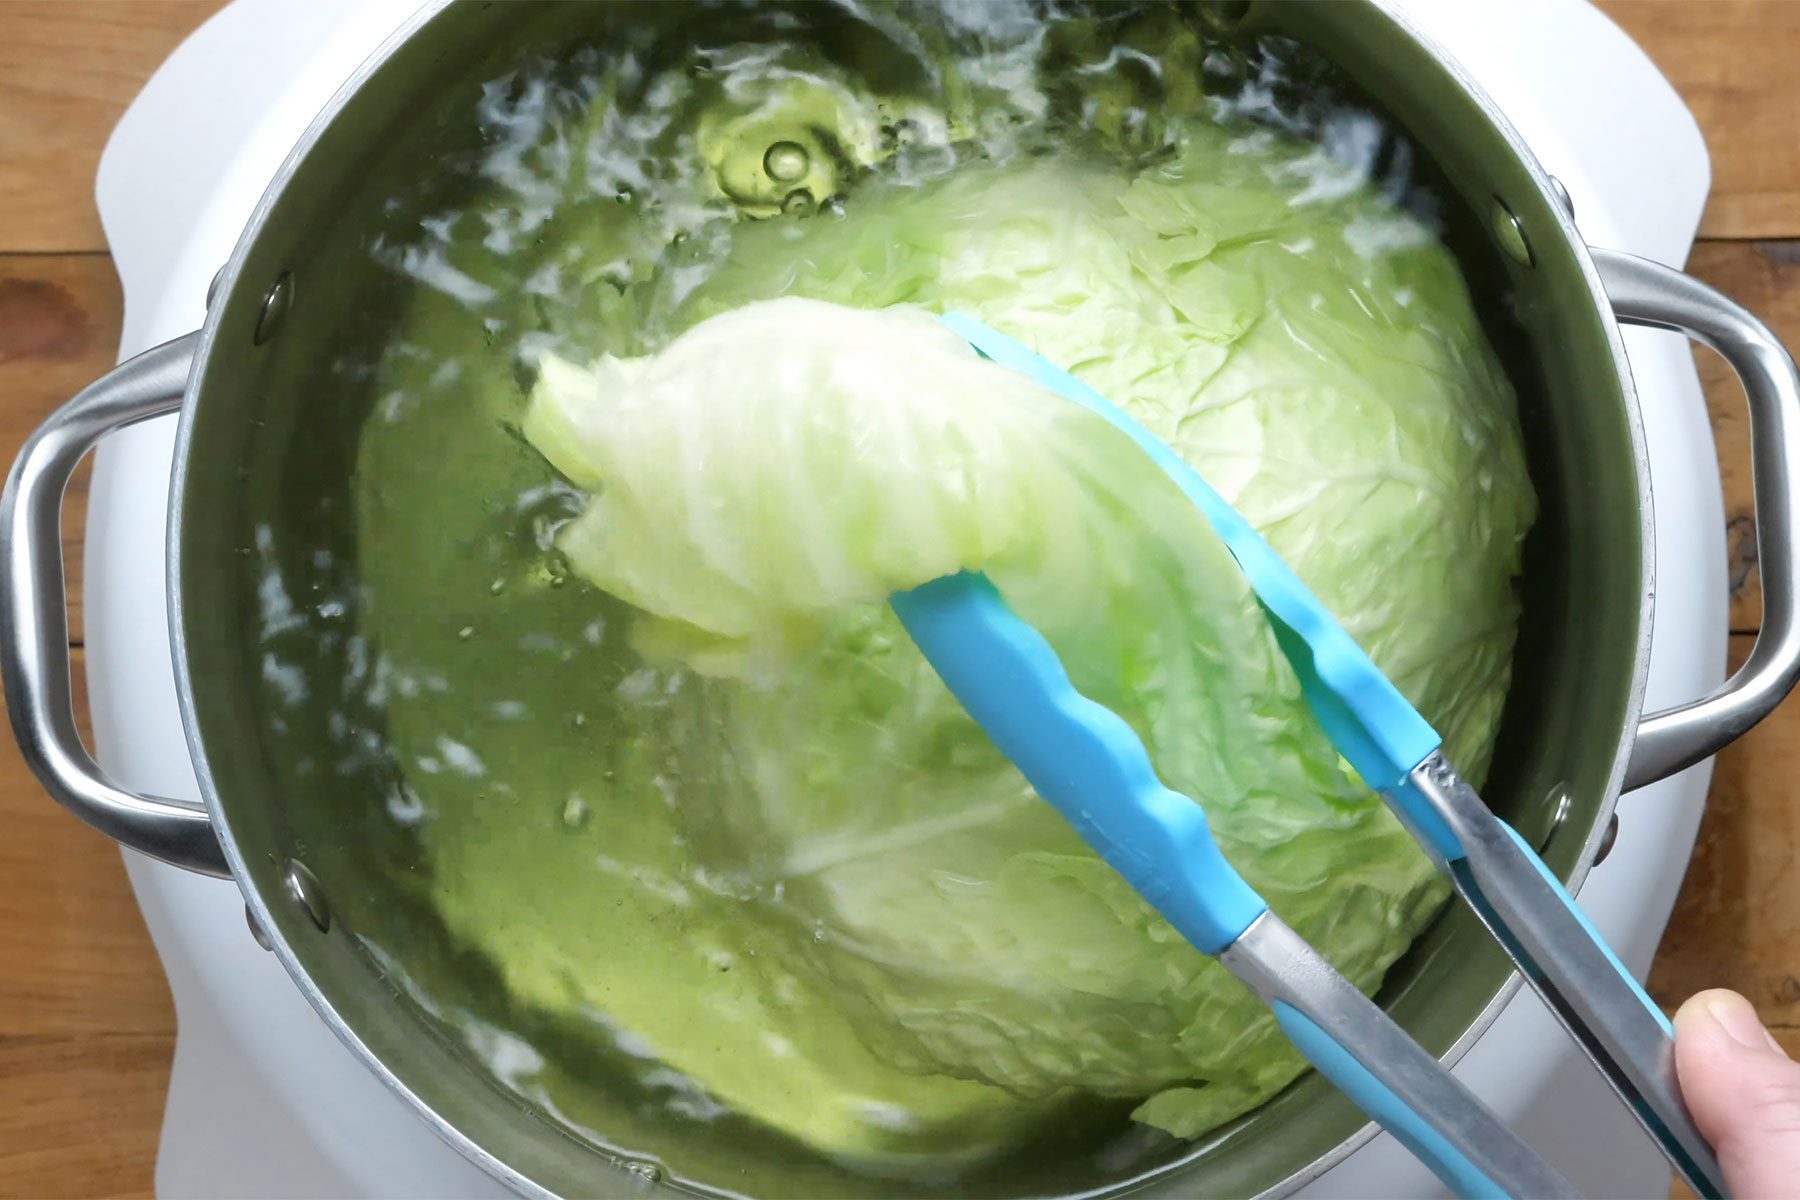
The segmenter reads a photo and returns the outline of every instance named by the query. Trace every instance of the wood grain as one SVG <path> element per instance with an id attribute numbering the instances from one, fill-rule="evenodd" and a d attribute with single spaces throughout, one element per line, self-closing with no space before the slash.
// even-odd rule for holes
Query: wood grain
<path id="1" fill-rule="evenodd" d="M 173 1040 L 172 1035 L 107 1033 L 80 1038 L 0 1035 L 0 1196 L 30 1198 L 152 1195 L 152 1167 Z"/>
<path id="2" fill-rule="evenodd" d="M 1696 345 L 1695 356 L 1710 409 L 1726 501 L 1728 570 L 1731 587 L 1731 628 L 1736 632 L 1750 632 L 1760 627 L 1761 607 L 1760 578 L 1757 567 L 1748 416 L 1740 384 L 1721 358 L 1710 350 Z M 1689 259 L 1688 270 L 1758 315 L 1791 347 L 1800 347 L 1800 241 L 1747 241 L 1698 243 Z"/>
<path id="3" fill-rule="evenodd" d="M 1800 704 L 1791 701 L 1717 758 L 1712 789 L 1693 858 L 1648 983 L 1658 1002 L 1671 1007 L 1703 987 L 1728 987 L 1749 997 L 1770 1025 L 1800 1033 L 1800 806 Z M 1732 665 L 1749 652 L 1750 636 L 1732 637 Z"/>
<path id="4" fill-rule="evenodd" d="M 148 1194 L 176 1024 L 168 988 L 127 882 L 116 846 L 50 802 L 26 769 L 10 737 L 0 744 L 0 882 L 0 1103 L 0 1197 Z M 77 711 L 85 714 L 85 665 L 74 652 Z"/>
<path id="5" fill-rule="evenodd" d="M 217 0 L 0 0 L 0 181 L 0 249 L 9 251 L 104 252 L 105 244 L 92 199 L 95 168 L 111 128 L 154 69 L 184 37 L 220 6 Z"/>
<path id="6" fill-rule="evenodd" d="M 149 1195 L 175 1029 L 172 1001 L 113 844 L 52 804 L 27 771 L 9 737 L 0 743 L 0 946 L 0 1196 Z M 157 63 L 217 5 L 213 3 L 0 0 L 0 392 L 0 453 L 8 462 L 41 418 L 113 364 L 121 320 L 119 289 L 103 242 L 91 198 L 94 169 L 110 127 Z M 78 475 L 65 504 L 65 560 L 70 576 L 72 638 L 80 643 L 81 533 L 85 525 L 86 470 Z M 77 650 L 75 677 L 79 690 L 86 676 Z M 76 255 L 28 254 L 45 251 L 85 251 Z"/>
<path id="7" fill-rule="evenodd" d="M 109 256 L 0 254 L 0 447 L 9 461 L 36 425 L 76 392 L 105 373 L 115 363 L 122 313 L 120 288 Z M 72 482 L 64 504 L 64 536 L 71 639 L 78 645 L 82 639 L 81 605 L 83 558 L 79 548 L 85 528 L 88 472 L 84 466 Z"/>
<path id="8" fill-rule="evenodd" d="M 0 893 L 0 962 L 20 966 L 0 976 L 0 1036 L 77 1035 L 91 1033 L 167 1034 L 173 1031 L 173 1015 L 167 987 L 124 874 L 117 846 L 51 802 L 29 773 L 10 737 L 0 743 L 0 821 L 10 834 L 0 841 L 0 874 L 8 883 Z M 81 650 L 73 650 L 72 670 L 83 735 L 87 738 L 85 668 Z"/>
<path id="9" fill-rule="evenodd" d="M 1795 72 L 1800 60 L 1800 4 L 1782 0 L 1600 0 L 1600 7 L 1634 38 L 1672 82 L 1696 117 L 1711 151 L 1714 185 L 1700 226 L 1702 238 L 1800 238 L 1800 97 L 1796 93 Z"/>

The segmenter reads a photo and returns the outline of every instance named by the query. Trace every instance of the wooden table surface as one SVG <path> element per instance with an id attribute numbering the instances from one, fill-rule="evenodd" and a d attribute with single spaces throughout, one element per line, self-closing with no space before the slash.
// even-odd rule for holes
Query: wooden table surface
<path id="1" fill-rule="evenodd" d="M 9 738 L 0 738 L 0 1197 L 148 1194 L 175 1026 L 169 995 L 114 847 L 47 801 L 23 766 Z M 115 120 L 156 65 L 218 5 L 212 0 L 0 0 L 0 460 L 8 461 L 30 429 L 72 392 L 110 368 L 117 348 L 122 300 L 91 199 L 97 157 Z M 1713 157 L 1714 186 L 1690 269 L 1759 313 L 1800 348 L 1800 4 L 1773 0 L 1605 0 L 1604 8 L 1636 38 L 1679 89 L 1704 129 Z M 1649 983 L 1655 998 L 1671 1006 L 1702 986 L 1728 986 L 1746 993 L 1792 1049 L 1800 1043 L 1800 701 L 1794 701 L 1720 757 L 1699 846 Z M 1740 396 L 1718 360 L 1700 355 L 1725 483 L 1733 584 L 1732 653 L 1741 657 L 1760 622 L 1745 425 Z M 83 520 L 79 486 L 64 541 L 78 546 Z M 82 627 L 75 612 L 70 637 L 79 659 Z"/>

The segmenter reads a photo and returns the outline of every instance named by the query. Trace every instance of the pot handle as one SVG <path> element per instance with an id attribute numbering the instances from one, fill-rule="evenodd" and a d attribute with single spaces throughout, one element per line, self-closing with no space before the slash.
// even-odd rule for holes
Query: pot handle
<path id="1" fill-rule="evenodd" d="M 224 854 L 203 807 L 190 802 L 136 795 L 111 782 L 81 744 L 74 721 L 60 527 L 62 502 L 69 478 L 86 452 L 108 434 L 137 422 L 177 410 L 180 406 L 200 335 L 196 331 L 135 356 L 80 392 L 48 418 L 23 445 L 0 496 L 0 555 L 6 574 L 0 589 L 0 674 L 15 736 L 27 765 L 55 799 L 87 823 L 126 846 L 174 865 L 214 876 L 229 876 Z"/>
<path id="2" fill-rule="evenodd" d="M 1800 516 L 1800 374 L 1791 356 L 1764 323 L 1716 290 L 1686 274 L 1644 259 L 1614 251 L 1591 249 L 1592 258 L 1620 322 L 1677 331 L 1716 350 L 1739 377 L 1749 408 L 1758 561 L 1762 579 L 1763 613 L 1761 627 L 1747 660 L 1722 686 L 1701 699 L 1643 717 L 1623 786 L 1628 790 L 1663 779 L 1716 753 L 1765 718 L 1800 679 L 1800 627 L 1795 600 L 1800 594 L 1800 556 L 1796 552 L 1796 523 Z"/>

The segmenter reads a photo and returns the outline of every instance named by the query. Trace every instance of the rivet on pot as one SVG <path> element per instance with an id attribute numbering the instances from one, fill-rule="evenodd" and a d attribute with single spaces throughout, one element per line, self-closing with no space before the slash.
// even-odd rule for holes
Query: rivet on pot
<path id="1" fill-rule="evenodd" d="M 264 344 L 276 331 L 291 306 L 293 287 L 291 272 L 284 271 L 274 282 L 265 294 L 255 328 L 253 338 L 255 345 Z"/>
<path id="2" fill-rule="evenodd" d="M 1594 860 L 1596 866 L 1605 861 L 1613 849 L 1617 839 L 1619 830 L 1619 817 L 1616 810 L 1611 816 L 1599 844 Z"/>
<path id="3" fill-rule="evenodd" d="M 1549 180 L 1550 188 L 1561 207 L 1570 220 L 1574 220 L 1576 216 L 1575 207 L 1571 196 L 1566 186 L 1558 177 L 1550 176 Z"/>
<path id="4" fill-rule="evenodd" d="M 1497 199 L 1492 204 L 1491 223 L 1494 234 L 1504 252 L 1521 265 L 1529 266 L 1533 265 L 1533 257 L 1521 223 L 1515 214 L 1503 203 Z"/>
<path id="5" fill-rule="evenodd" d="M 205 297 L 205 304 L 207 308 L 211 308 L 224 281 L 226 267 L 222 266 L 214 275 L 209 283 Z"/>
<path id="6" fill-rule="evenodd" d="M 264 951 L 272 951 L 272 945 L 247 904 L 244 908 L 245 922 L 253 939 Z"/>
<path id="7" fill-rule="evenodd" d="M 1559 786 L 1552 791 L 1547 799 L 1548 819 L 1544 831 L 1537 841 L 1536 848 L 1540 854 L 1544 853 L 1572 810 L 1573 802 L 1567 789 Z"/>
<path id="8" fill-rule="evenodd" d="M 322 887 L 317 879 L 304 864 L 294 859 L 289 859 L 285 865 L 284 877 L 288 892 L 307 914 L 317 928 L 322 932 L 328 931 L 331 923 L 330 910 Z"/>

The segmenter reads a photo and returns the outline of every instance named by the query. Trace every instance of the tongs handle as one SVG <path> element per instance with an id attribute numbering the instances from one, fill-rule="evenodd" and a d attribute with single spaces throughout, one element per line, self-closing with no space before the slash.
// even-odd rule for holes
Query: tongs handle
<path id="1" fill-rule="evenodd" d="M 1010 609 L 986 576 L 961 572 L 891 596 L 891 605 L 914 641 L 960 703 L 1031 784 L 1127 882 L 1197 948 L 1217 958 L 1261 995 L 1296 1048 L 1368 1115 L 1396 1136 L 1450 1188 L 1464 1197 L 1573 1197 L 1569 1185 L 1446 1070 L 1271 912 L 1219 851 L 1200 805 L 1160 783 L 1138 736 L 1118 715 L 1078 693 L 1050 644 Z"/>
<path id="2" fill-rule="evenodd" d="M 1435 752 L 1414 770 L 1394 799 L 1396 811 L 1411 824 L 1423 808 L 1454 837 L 1461 853 L 1443 860 L 1457 890 L 1514 961 L 1527 981 L 1663 1151 L 1690 1188 L 1701 1198 L 1720 1198 L 1726 1194 L 1717 1158 L 1688 1113 L 1675 1072 L 1673 1029 L 1665 1016 L 1609 948 L 1546 866 L 1511 827 L 1498 818 L 1440 754 Z"/>

